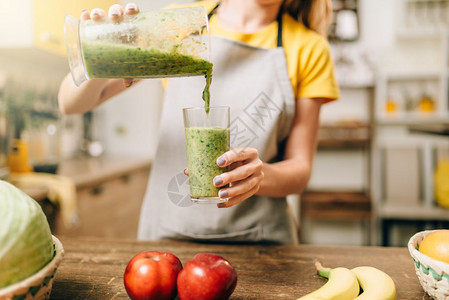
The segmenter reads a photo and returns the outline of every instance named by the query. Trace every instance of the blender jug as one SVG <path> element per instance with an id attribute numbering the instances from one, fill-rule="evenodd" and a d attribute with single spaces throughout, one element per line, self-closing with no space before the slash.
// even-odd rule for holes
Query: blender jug
<path id="1" fill-rule="evenodd" d="M 64 29 L 69 65 L 74 82 L 78 86 L 86 80 L 93 78 L 157 78 L 183 76 L 210 75 L 212 70 L 212 64 L 209 60 L 209 49 L 208 18 L 204 7 L 186 7 L 188 8 L 165 9 L 142 12 L 132 16 L 124 15 L 120 22 L 113 22 L 108 19 L 102 21 L 84 20 L 79 20 L 69 15 L 65 17 Z"/>

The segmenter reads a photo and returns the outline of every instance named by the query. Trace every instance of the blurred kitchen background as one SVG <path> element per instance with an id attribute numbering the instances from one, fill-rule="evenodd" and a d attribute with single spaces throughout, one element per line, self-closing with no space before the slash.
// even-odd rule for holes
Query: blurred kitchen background
<path id="1" fill-rule="evenodd" d="M 329 35 L 342 99 L 324 106 L 322 112 L 319 147 L 310 184 L 301 197 L 293 195 L 288 199 L 294 210 L 302 243 L 341 245 L 371 245 L 404 246 L 413 233 L 426 228 L 449 227 L 449 169 L 449 0 L 334 0 L 334 21 Z M 118 1 L 109 0 L 73 1 L 39 0 L 0 1 L 0 177 L 14 180 L 6 162 L 16 170 L 56 173 L 68 178 L 76 193 L 75 199 L 66 196 L 51 177 L 44 186 L 22 181 L 25 190 L 43 205 L 55 233 L 71 236 L 86 235 L 135 238 L 140 207 L 157 142 L 162 93 L 160 81 L 156 79 L 146 80 L 87 114 L 64 116 L 58 111 L 57 96 L 59 84 L 69 70 L 65 53 L 63 22 L 65 13 L 78 17 L 82 8 L 107 7 Z M 160 0 L 135 0 L 142 10 L 162 8 L 168 2 Z"/>

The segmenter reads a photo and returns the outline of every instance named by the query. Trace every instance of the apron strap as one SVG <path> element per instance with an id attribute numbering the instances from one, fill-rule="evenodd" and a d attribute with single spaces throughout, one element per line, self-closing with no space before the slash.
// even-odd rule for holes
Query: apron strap
<path id="1" fill-rule="evenodd" d="M 219 6 L 219 3 L 217 3 L 215 7 L 212 9 L 208 15 L 208 20 L 210 20 L 210 19 L 215 13 Z"/>
<path id="2" fill-rule="evenodd" d="M 277 42 L 277 47 L 282 47 L 282 12 L 283 10 L 281 6 L 277 15 L 276 19 L 278 23 Z M 217 3 L 215 7 L 212 9 L 208 15 L 208 19 L 210 20 L 210 19 L 215 13 L 219 6 L 219 3 Z"/>
<path id="3" fill-rule="evenodd" d="M 283 6 L 281 6 L 277 15 L 278 28 L 277 37 L 277 47 L 282 47 L 282 16 Z"/>

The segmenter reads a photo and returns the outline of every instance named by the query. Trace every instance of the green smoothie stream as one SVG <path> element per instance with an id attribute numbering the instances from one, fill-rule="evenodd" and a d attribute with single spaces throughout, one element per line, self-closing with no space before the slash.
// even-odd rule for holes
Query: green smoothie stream
<path id="1" fill-rule="evenodd" d="M 208 197 L 217 197 L 219 188 L 215 187 L 213 183 L 213 178 L 218 175 L 228 170 L 228 168 L 219 167 L 216 163 L 217 158 L 229 150 L 230 132 L 229 128 L 209 127 L 186 127 L 185 132 L 189 177 L 189 181 L 191 197 L 195 198 Z"/>
<path id="2" fill-rule="evenodd" d="M 209 111 L 210 96 L 209 89 L 212 77 L 212 69 L 213 65 L 210 61 L 194 56 L 182 54 L 174 47 L 170 52 L 163 52 L 154 48 L 146 49 L 134 46 L 101 42 L 82 42 L 82 50 L 86 71 L 90 78 L 145 78 L 190 76 L 204 74 L 206 80 L 206 84 L 202 94 L 204 102 L 206 113 L 210 112 Z"/>

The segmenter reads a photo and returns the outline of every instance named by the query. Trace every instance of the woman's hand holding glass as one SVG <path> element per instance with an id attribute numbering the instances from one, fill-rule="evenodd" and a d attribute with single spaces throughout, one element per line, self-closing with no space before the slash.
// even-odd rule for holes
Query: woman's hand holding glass
<path id="1" fill-rule="evenodd" d="M 234 148 L 219 157 L 216 162 L 218 166 L 223 167 L 229 166 L 229 171 L 216 176 L 213 180 L 213 182 L 216 187 L 224 187 L 219 190 L 218 196 L 221 198 L 228 198 L 228 202 L 218 203 L 217 206 L 221 208 L 230 207 L 242 202 L 255 194 L 259 191 L 263 178 L 264 180 L 263 163 L 259 157 L 258 150 L 254 148 Z M 188 169 L 184 169 L 184 174 L 189 175 Z"/>
<path id="2" fill-rule="evenodd" d="M 214 178 L 214 185 L 218 187 L 225 187 L 219 190 L 219 198 L 229 198 L 228 202 L 218 204 L 219 207 L 230 207 L 244 201 L 258 192 L 262 181 L 264 177 L 263 168 L 263 163 L 260 159 L 257 149 L 253 148 L 235 148 L 225 153 L 217 159 L 217 164 L 221 167 L 229 166 L 229 171 L 221 174 Z"/>

